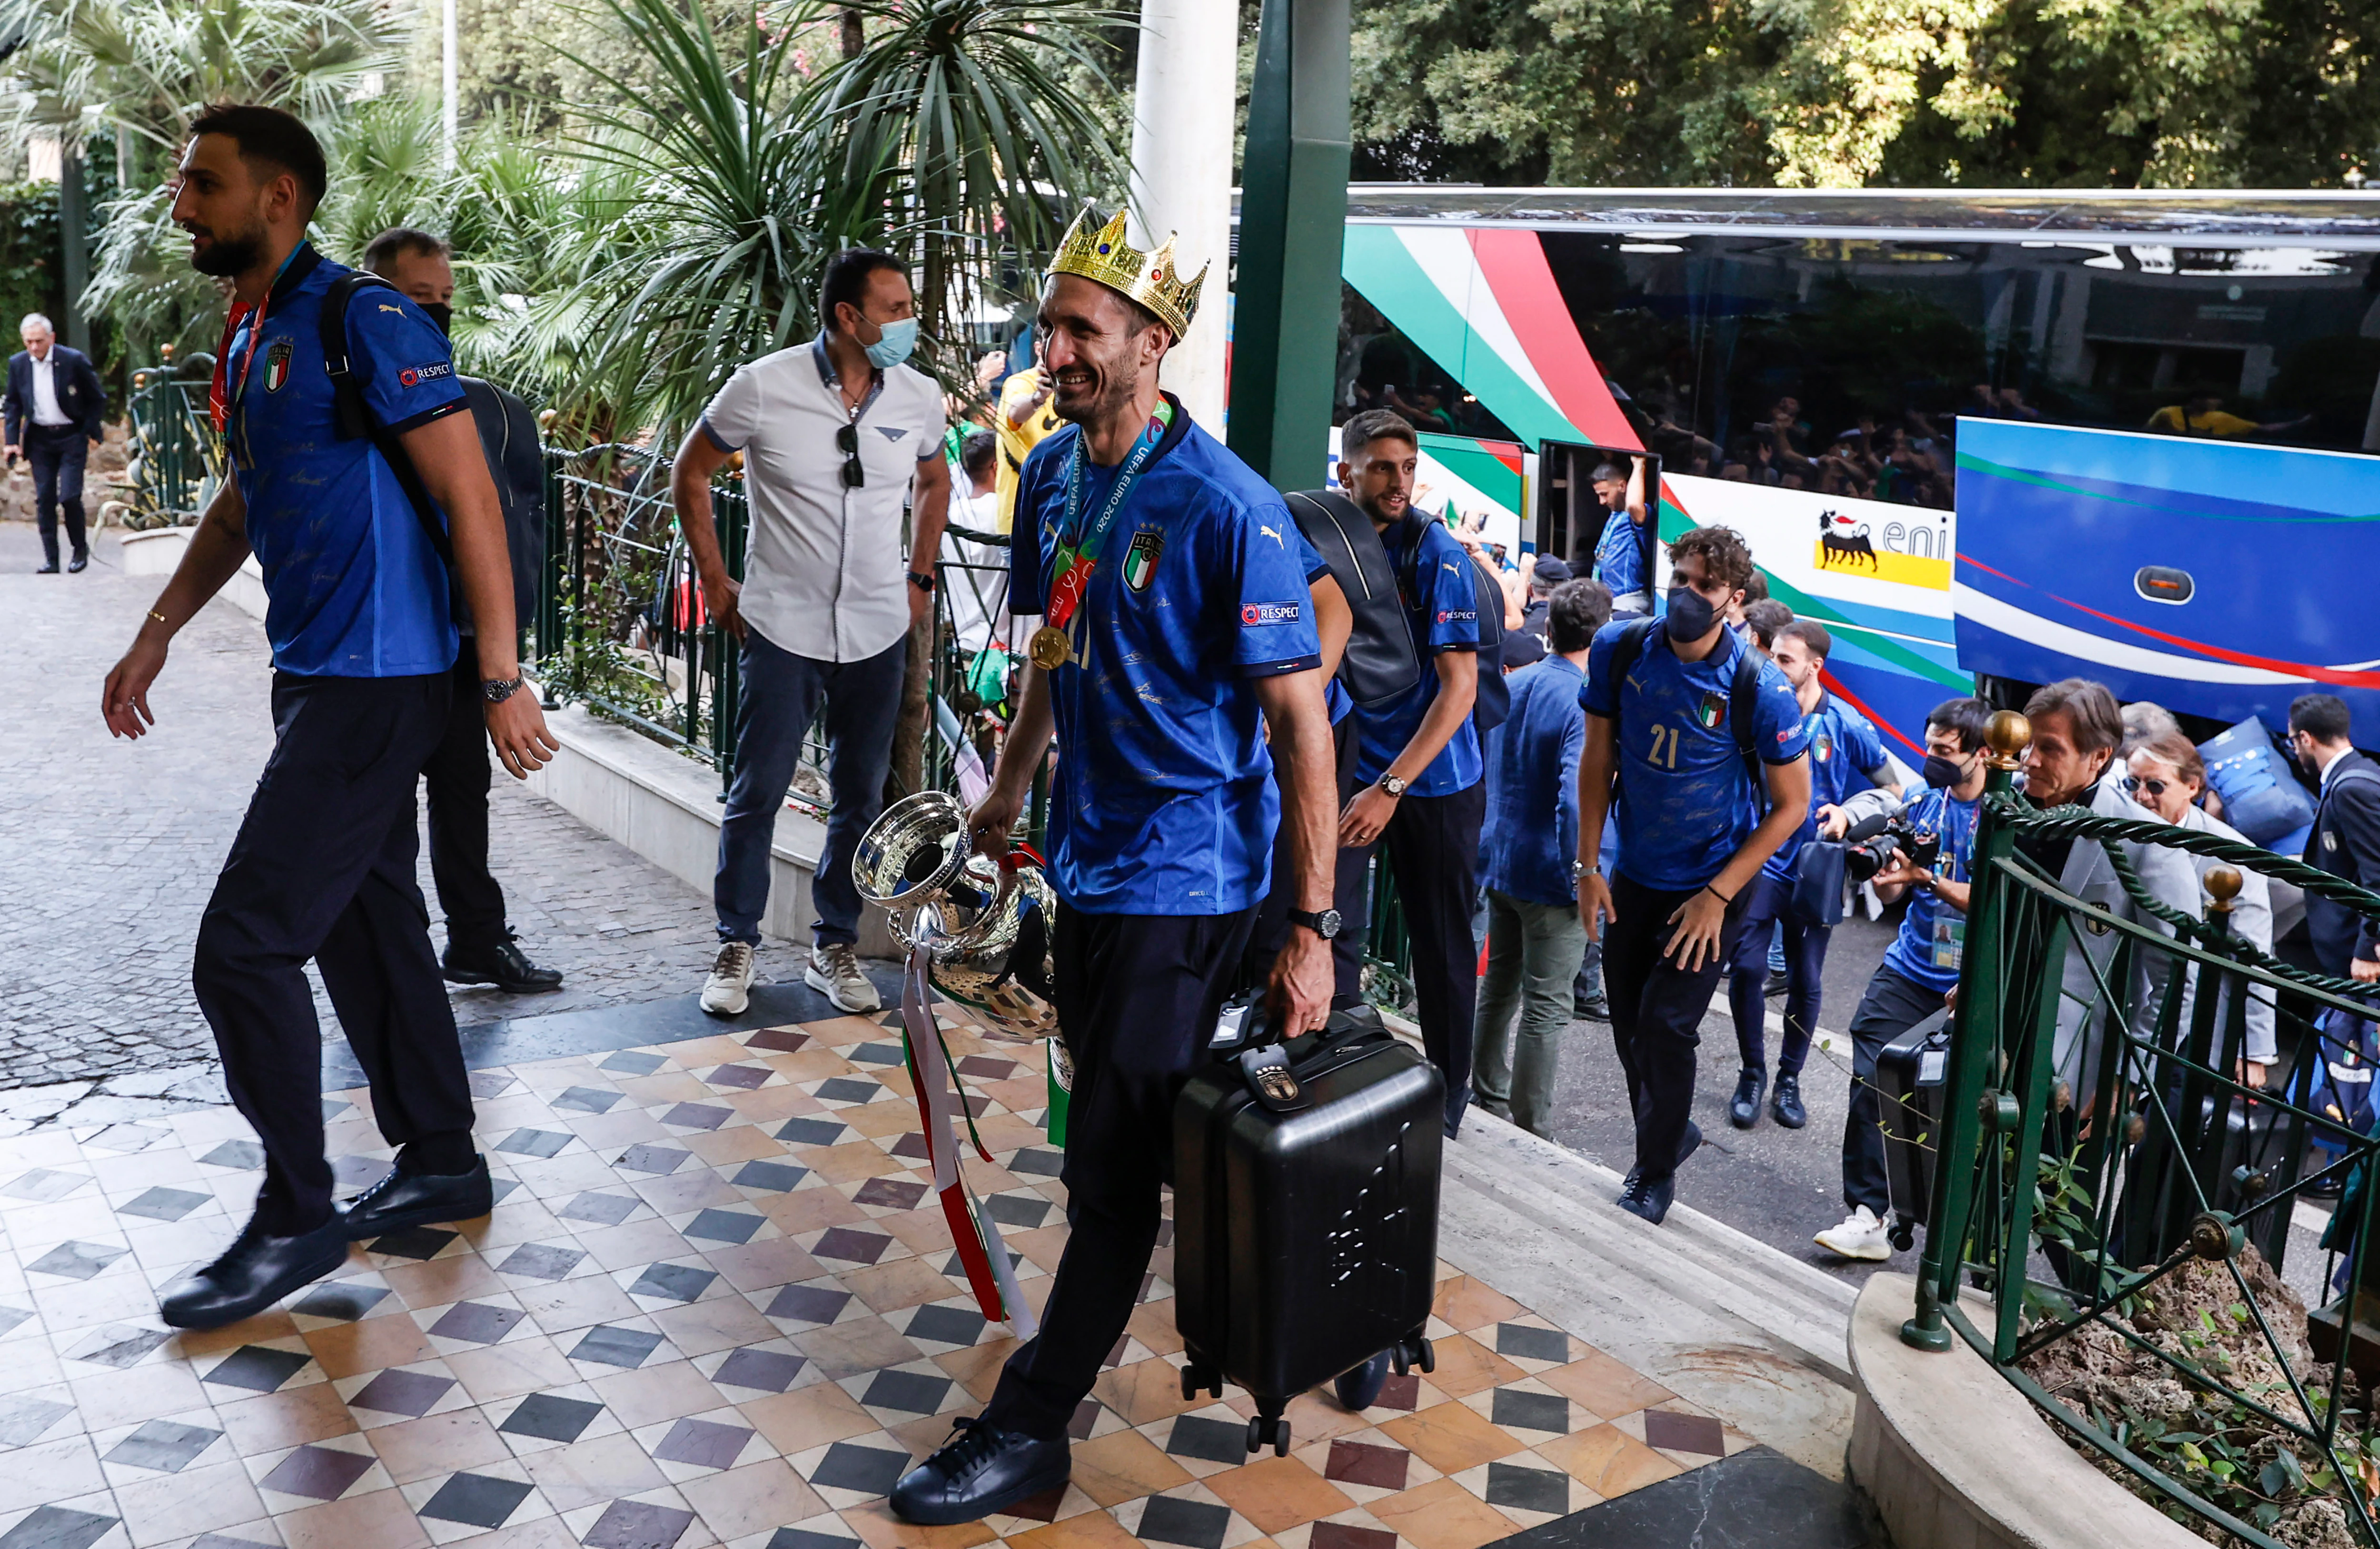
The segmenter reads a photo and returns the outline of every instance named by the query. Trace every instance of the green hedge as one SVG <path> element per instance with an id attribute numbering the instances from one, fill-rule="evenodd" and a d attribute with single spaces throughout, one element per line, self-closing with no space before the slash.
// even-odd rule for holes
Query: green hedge
<path id="1" fill-rule="evenodd" d="M 16 321 L 29 312 L 39 311 L 58 320 L 64 304 L 57 185 L 30 181 L 0 185 L 0 333 L 5 333 L 6 352 L 15 350 Z"/>

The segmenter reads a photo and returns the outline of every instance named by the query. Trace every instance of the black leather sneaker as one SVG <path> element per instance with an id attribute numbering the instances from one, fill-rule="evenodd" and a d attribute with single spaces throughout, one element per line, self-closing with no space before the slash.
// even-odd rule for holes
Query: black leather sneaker
<path id="1" fill-rule="evenodd" d="M 1801 1096 L 1796 1074 L 1779 1073 L 1776 1080 L 1771 1104 L 1772 1112 L 1779 1123 L 1790 1129 L 1800 1129 L 1806 1124 L 1807 1115 Z"/>
<path id="2" fill-rule="evenodd" d="M 1759 1070 L 1746 1069 L 1741 1071 L 1738 1083 L 1729 1106 L 1730 1122 L 1738 1129 L 1749 1129 L 1756 1122 L 1767 1081 L 1766 1072 Z M 1780 1077 L 1780 1083 L 1791 1078 Z"/>
<path id="3" fill-rule="evenodd" d="M 1391 1354 L 1384 1349 L 1367 1361 L 1342 1374 L 1334 1380 L 1334 1394 L 1341 1405 L 1352 1412 L 1360 1412 L 1378 1400 L 1391 1369 Z"/>
<path id="4" fill-rule="evenodd" d="M 418 1174 L 396 1168 L 348 1203 L 345 1210 L 348 1240 L 364 1240 L 419 1225 L 475 1219 L 491 1214 L 493 1203 L 491 1171 L 483 1156 L 471 1172 L 453 1175 Z"/>
<path id="5" fill-rule="evenodd" d="M 1621 1208 L 1656 1226 L 1661 1225 L 1674 1199 L 1674 1174 L 1655 1180 L 1633 1179 L 1617 1202 Z"/>
<path id="6" fill-rule="evenodd" d="M 990 1425 L 973 1416 L 955 1420 L 951 1439 L 939 1450 L 900 1478 L 889 1496 L 889 1506 L 903 1520 L 920 1525 L 944 1525 L 975 1521 L 1067 1482 L 1071 1469 L 1070 1444 L 1063 1436 L 1042 1440 Z"/>
<path id="7" fill-rule="evenodd" d="M 1687 1124 L 1678 1155 L 1677 1165 L 1682 1166 L 1698 1151 L 1703 1142 L 1703 1136 L 1697 1125 L 1690 1119 Z M 1630 1168 L 1623 1180 L 1623 1190 L 1635 1188 L 1641 1178 L 1641 1165 Z"/>
<path id="8" fill-rule="evenodd" d="M 160 1296 L 160 1314 L 165 1325 L 181 1329 L 211 1329 L 237 1323 L 258 1313 L 303 1286 L 333 1273 L 346 1262 L 349 1239 L 344 1219 L 335 1213 L 329 1222 L 307 1233 L 278 1237 L 260 1230 L 253 1218 L 221 1257 L 171 1283 Z"/>
<path id="9" fill-rule="evenodd" d="M 558 989 L 565 980 L 561 971 L 537 965 L 526 957 L 515 939 L 509 937 L 492 947 L 455 947 L 450 944 L 442 957 L 443 974 L 449 982 L 472 985 L 491 985 L 506 993 L 540 993 Z"/>

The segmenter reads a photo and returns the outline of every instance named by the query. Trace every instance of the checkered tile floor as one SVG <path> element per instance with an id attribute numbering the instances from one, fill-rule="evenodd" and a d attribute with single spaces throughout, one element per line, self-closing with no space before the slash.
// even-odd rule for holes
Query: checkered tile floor
<path id="1" fill-rule="evenodd" d="M 1244 1397 L 1185 1404 L 1179 1397 L 1168 1247 L 1160 1245 L 1130 1332 L 1075 1420 L 1073 1483 L 988 1523 L 923 1531 L 896 1523 L 881 1499 L 895 1477 L 988 1396 L 1013 1342 L 975 1311 L 929 1180 L 897 1033 L 875 1019 L 840 1020 L 479 1071 L 480 1134 L 498 1175 L 495 1214 L 460 1231 L 422 1228 L 357 1246 L 340 1276 L 236 1328 L 173 1336 L 156 1322 L 153 1289 L 227 1241 L 252 1201 L 261 1154 L 229 1109 L 0 1142 L 0 1549 L 413 1549 L 413 1545 L 949 1549 L 1002 1540 L 1029 1549 L 1142 1542 L 1206 1549 L 1469 1549 L 1745 1448 L 1750 1440 L 1477 1281 L 1440 1265 L 1434 1374 L 1392 1379 L 1380 1405 L 1358 1417 L 1313 1394 L 1293 1403 L 1292 1456 L 1245 1453 Z M 995 1166 L 969 1163 L 971 1181 L 1003 1225 L 1027 1299 L 1040 1301 L 1065 1238 L 1058 1161 L 1038 1130 L 1045 1092 L 1039 1048 L 984 1035 L 953 1007 L 941 1010 Z M 344 1183 L 359 1188 L 388 1166 L 362 1092 L 324 1099 Z"/>

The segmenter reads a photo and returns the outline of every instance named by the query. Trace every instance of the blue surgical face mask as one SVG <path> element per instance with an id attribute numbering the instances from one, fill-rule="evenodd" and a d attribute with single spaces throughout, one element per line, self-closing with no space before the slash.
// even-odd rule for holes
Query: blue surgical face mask
<path id="1" fill-rule="evenodd" d="M 877 369 L 887 369 L 903 363 L 914 350 L 919 327 L 917 320 L 911 318 L 882 324 L 880 341 L 864 347 L 867 357 Z"/>

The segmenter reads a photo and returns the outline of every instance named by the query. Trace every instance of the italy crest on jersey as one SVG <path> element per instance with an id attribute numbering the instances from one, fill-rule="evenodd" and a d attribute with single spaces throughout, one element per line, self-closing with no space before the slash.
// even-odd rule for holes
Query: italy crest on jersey
<path id="1" fill-rule="evenodd" d="M 278 392 L 287 380 L 294 349 L 294 341 L 286 336 L 273 340 L 268 346 L 265 362 L 265 386 L 268 392 Z"/>
<path id="2" fill-rule="evenodd" d="M 1135 534 L 1124 556 L 1121 573 L 1125 585 L 1135 593 L 1145 592 L 1150 585 L 1158 561 L 1161 556 L 1164 536 L 1160 529 L 1143 529 Z"/>
<path id="3" fill-rule="evenodd" d="M 1728 713 L 1728 697 L 1715 691 L 1707 691 L 1703 694 L 1696 709 L 1696 722 L 1706 731 L 1716 731 L 1725 723 Z"/>

